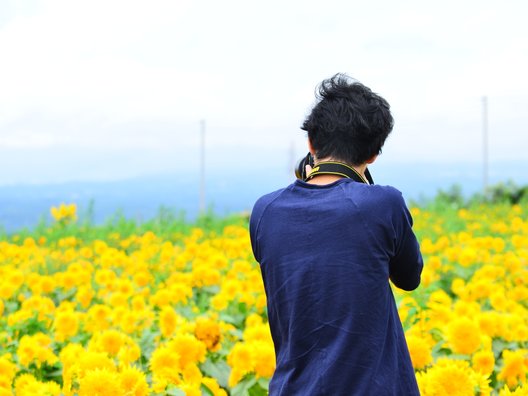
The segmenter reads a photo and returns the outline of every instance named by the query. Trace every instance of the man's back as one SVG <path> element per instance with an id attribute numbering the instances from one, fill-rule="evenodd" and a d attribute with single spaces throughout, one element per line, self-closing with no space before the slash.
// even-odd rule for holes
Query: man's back
<path id="1" fill-rule="evenodd" d="M 388 280 L 390 276 L 401 288 L 412 289 L 418 286 L 422 263 L 417 242 L 411 230 L 411 220 L 400 193 L 391 187 L 370 186 L 345 179 L 326 185 L 316 185 L 297 181 L 287 188 L 262 197 L 255 205 L 251 219 L 250 231 L 255 256 L 260 263 L 268 300 L 268 316 L 277 356 L 277 368 L 270 385 L 270 395 L 416 395 L 418 391 L 403 333 Z"/>

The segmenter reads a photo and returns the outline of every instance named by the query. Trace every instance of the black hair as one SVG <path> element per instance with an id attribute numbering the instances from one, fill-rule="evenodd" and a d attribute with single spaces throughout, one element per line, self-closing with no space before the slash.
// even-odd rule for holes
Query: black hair
<path id="1" fill-rule="evenodd" d="M 317 157 L 322 158 L 331 157 L 336 160 L 353 165 L 359 165 L 381 152 L 381 148 L 393 127 L 393 120 L 388 102 L 364 85 L 344 74 L 339 73 L 323 81 L 316 91 L 317 103 L 305 120 L 301 128 L 306 131 Z"/>

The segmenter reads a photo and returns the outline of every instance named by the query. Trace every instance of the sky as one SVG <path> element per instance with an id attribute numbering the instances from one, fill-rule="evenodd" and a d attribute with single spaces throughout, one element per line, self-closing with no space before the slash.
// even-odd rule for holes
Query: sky
<path id="1" fill-rule="evenodd" d="M 207 172 L 236 175 L 237 170 L 289 172 L 293 161 L 306 153 L 306 137 L 300 126 L 313 105 L 316 84 L 338 72 L 345 72 L 389 100 L 396 124 L 379 160 L 387 164 L 482 162 L 482 97 L 488 97 L 489 162 L 527 160 L 528 56 L 528 2 L 522 0 L 500 1 L 297 1 L 127 0 L 0 0 L 0 184 L 65 182 L 75 180 L 113 180 L 162 173 L 196 173 L 200 164 L 200 122 L 205 119 Z"/>

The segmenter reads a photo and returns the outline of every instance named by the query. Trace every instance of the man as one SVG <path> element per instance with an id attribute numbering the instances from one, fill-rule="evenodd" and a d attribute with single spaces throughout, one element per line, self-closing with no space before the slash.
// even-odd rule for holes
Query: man
<path id="1" fill-rule="evenodd" d="M 419 395 L 417 384 L 389 280 L 397 287 L 407 290 L 418 288 L 423 263 L 418 244 L 412 229 L 412 220 L 400 192 L 392 187 L 369 184 L 367 165 L 374 162 L 393 126 L 393 120 L 387 102 L 368 88 L 344 75 L 338 74 L 320 84 L 318 101 L 301 128 L 307 131 L 309 150 L 314 159 L 314 167 L 307 166 L 308 176 L 306 180 L 297 180 L 287 187 L 262 197 L 255 204 L 250 221 L 250 232 L 254 256 L 260 264 L 267 297 L 269 322 L 276 353 L 276 371 L 270 383 L 269 395 L 339 395 Z"/>

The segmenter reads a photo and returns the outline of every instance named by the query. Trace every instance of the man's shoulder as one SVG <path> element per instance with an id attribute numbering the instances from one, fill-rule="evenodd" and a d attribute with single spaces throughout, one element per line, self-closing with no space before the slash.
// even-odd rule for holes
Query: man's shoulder
<path id="1" fill-rule="evenodd" d="M 266 194 L 260 197 L 255 203 L 252 209 L 250 217 L 250 235 L 253 243 L 256 237 L 258 228 L 262 218 L 266 210 L 288 187 L 286 187 Z M 253 245 L 253 249 L 255 257 L 258 262 L 259 258 L 258 251 L 256 245 Z"/>
<path id="2" fill-rule="evenodd" d="M 401 206 L 404 202 L 403 196 L 401 191 L 394 187 L 389 185 L 377 185 L 355 184 L 353 185 L 349 184 L 349 193 L 353 200 L 365 204 L 376 205 L 374 206 L 380 205 Z"/>
<path id="3" fill-rule="evenodd" d="M 375 191 L 380 198 L 392 203 L 397 204 L 401 204 L 403 201 L 403 196 L 401 191 L 394 187 L 389 185 L 373 185 Z"/>
<path id="4" fill-rule="evenodd" d="M 267 206 L 268 206 L 279 197 L 283 194 L 283 192 L 289 188 L 289 186 L 271 192 L 264 195 L 259 198 L 258 198 L 253 207 L 252 213 L 254 214 L 258 212 L 263 212 Z"/>

